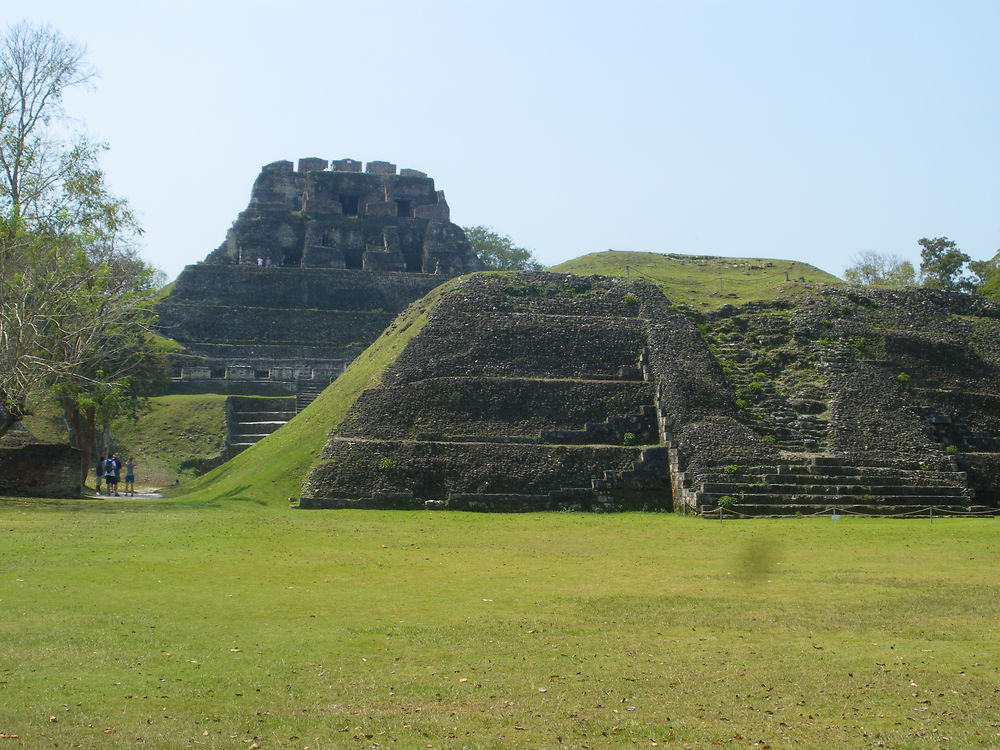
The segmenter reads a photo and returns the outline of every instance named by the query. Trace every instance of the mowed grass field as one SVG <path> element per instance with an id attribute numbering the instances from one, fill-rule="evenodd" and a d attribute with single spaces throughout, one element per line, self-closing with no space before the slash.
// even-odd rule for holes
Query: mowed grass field
<path id="1" fill-rule="evenodd" d="M 936 748 L 1000 747 L 1000 544 L 996 520 L 797 519 L 716 522 L 663 514 L 567 514 L 485 515 L 448 512 L 299 511 L 235 486 L 223 496 L 149 500 L 1 501 L 0 519 L 0 748 L 13 748 L 603 748 L 607 747 Z"/>

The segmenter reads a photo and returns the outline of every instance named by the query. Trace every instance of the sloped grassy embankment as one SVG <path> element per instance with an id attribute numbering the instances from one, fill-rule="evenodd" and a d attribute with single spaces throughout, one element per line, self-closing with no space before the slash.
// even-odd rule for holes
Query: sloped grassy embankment
<path id="1" fill-rule="evenodd" d="M 185 500 L 199 501 L 209 497 L 236 497 L 266 504 L 285 504 L 292 496 L 297 496 L 303 479 L 325 444 L 327 434 L 341 422 L 350 407 L 363 390 L 379 381 L 381 374 L 425 324 L 428 312 L 442 295 L 463 281 L 456 279 L 441 286 L 411 305 L 308 407 L 282 428 L 226 463 L 197 479 L 183 489 Z"/>

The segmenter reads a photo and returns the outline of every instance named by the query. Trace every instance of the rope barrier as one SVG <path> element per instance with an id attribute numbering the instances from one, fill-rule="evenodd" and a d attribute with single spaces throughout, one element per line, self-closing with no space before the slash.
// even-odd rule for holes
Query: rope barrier
<path id="1" fill-rule="evenodd" d="M 799 513 L 782 517 L 807 518 L 835 515 L 868 518 L 892 518 L 941 517 L 995 517 L 1000 516 L 1000 508 L 977 511 L 966 511 L 929 506 L 894 514 L 884 513 L 875 514 L 859 512 L 832 506 L 828 506 L 824 509 L 808 513 Z M 730 517 L 735 518 L 758 518 L 762 516 L 755 514 L 749 514 L 729 508 L 716 508 L 710 511 L 701 511 L 695 514 L 699 517 L 713 519 Z"/>

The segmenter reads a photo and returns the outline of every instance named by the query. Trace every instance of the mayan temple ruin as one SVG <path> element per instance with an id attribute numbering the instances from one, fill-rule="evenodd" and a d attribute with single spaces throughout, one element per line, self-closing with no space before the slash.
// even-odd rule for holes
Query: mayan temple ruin
<path id="1" fill-rule="evenodd" d="M 334 432 L 304 483 L 298 505 L 303 508 L 443 508 L 484 511 L 645 509 L 710 514 L 727 504 L 744 516 L 827 513 L 830 507 L 865 515 L 908 515 L 934 507 L 940 512 L 989 512 L 998 505 L 997 480 L 1000 473 L 1000 306 L 973 295 L 918 289 L 900 290 L 831 286 L 806 291 L 797 299 L 753 302 L 698 315 L 679 310 L 656 287 L 643 281 L 549 273 L 468 276 L 445 286 L 422 328 L 384 373 L 379 384 L 363 392 Z"/>
<path id="2" fill-rule="evenodd" d="M 159 308 L 160 330 L 185 348 L 171 360 L 174 390 L 276 395 L 312 391 L 340 373 L 408 304 L 448 278 L 483 268 L 460 227 L 452 222 L 444 194 L 425 173 L 380 161 L 334 160 L 302 158 L 296 169 L 290 160 L 264 165 L 252 188 L 248 207 L 237 217 L 222 244 L 197 265 L 186 267 Z"/>
<path id="3" fill-rule="evenodd" d="M 668 298 L 660 287 L 643 280 L 533 272 L 467 275 L 483 268 L 462 229 L 451 222 L 445 197 L 426 174 L 386 163 L 310 158 L 266 164 L 254 184 L 249 204 L 205 261 L 185 269 L 159 307 L 160 330 L 183 347 L 171 355 L 171 392 L 226 394 L 227 436 L 221 462 L 274 432 L 304 408 L 371 344 L 408 333 L 377 381 L 354 401 L 305 478 L 296 505 L 301 508 L 446 508 L 483 511 L 649 509 L 705 514 L 727 505 L 746 515 L 817 514 L 835 500 L 848 513 L 904 515 L 929 505 L 946 512 L 982 512 L 997 506 L 1000 471 L 1000 307 L 978 296 L 921 289 L 896 290 L 785 282 L 789 297 L 695 311 Z"/>

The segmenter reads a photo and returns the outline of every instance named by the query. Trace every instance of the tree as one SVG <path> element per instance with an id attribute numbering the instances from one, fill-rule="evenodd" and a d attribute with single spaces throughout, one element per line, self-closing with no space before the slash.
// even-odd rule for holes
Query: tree
<path id="1" fill-rule="evenodd" d="M 916 284 L 916 275 L 912 264 L 895 255 L 886 255 L 867 250 L 857 254 L 854 259 L 854 264 L 845 270 L 845 279 L 852 283 L 877 286 L 898 287 Z"/>
<path id="2" fill-rule="evenodd" d="M 922 238 L 917 242 L 921 247 L 921 255 L 920 274 L 923 285 L 928 287 L 953 291 L 969 290 L 972 285 L 969 279 L 962 277 L 963 266 L 971 260 L 969 256 L 960 250 L 955 242 L 945 237 Z"/>
<path id="3" fill-rule="evenodd" d="M 479 225 L 463 228 L 472 246 L 473 250 L 489 270 L 531 270 L 535 271 L 544 270 L 544 266 L 536 261 L 531 250 L 516 246 L 510 236 L 501 234 L 486 226 Z"/>
<path id="4" fill-rule="evenodd" d="M 991 259 L 987 260 L 970 262 L 969 267 L 975 277 L 973 283 L 978 294 L 996 301 L 1000 301 L 1000 251 L 999 249 Z"/>
<path id="5" fill-rule="evenodd" d="M 104 147 L 73 132 L 73 125 L 61 107 L 65 90 L 85 83 L 91 75 L 83 68 L 83 50 L 48 27 L 39 28 L 23 23 L 11 27 L 0 40 L 0 436 L 32 410 L 33 403 L 50 387 L 100 387 L 114 384 L 101 367 L 107 338 L 126 328 L 145 329 L 151 321 L 150 268 L 136 257 L 130 242 L 140 231 L 126 202 L 109 193 L 96 158 Z"/>
<path id="6" fill-rule="evenodd" d="M 93 450 L 100 455 L 108 455 L 112 421 L 122 418 L 136 419 L 148 409 L 148 395 L 160 390 L 166 381 L 166 352 L 150 340 L 150 335 L 138 327 L 121 330 L 105 338 L 108 355 L 101 363 L 101 369 L 86 380 L 80 378 L 75 382 L 55 386 L 55 393 L 70 431 L 71 443 L 81 451 L 81 477 L 84 482 L 92 465 Z"/>

